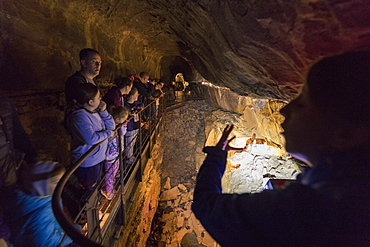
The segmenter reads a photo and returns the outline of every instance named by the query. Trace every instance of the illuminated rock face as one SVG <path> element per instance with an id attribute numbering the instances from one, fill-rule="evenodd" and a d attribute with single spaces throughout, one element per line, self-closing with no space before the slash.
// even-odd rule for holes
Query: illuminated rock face
<path id="1" fill-rule="evenodd" d="M 178 72 L 183 72 L 186 81 L 198 81 L 204 78 L 215 84 L 228 87 L 239 94 L 289 100 L 296 95 L 304 80 L 304 75 L 311 63 L 322 57 L 369 45 L 370 41 L 370 20 L 368 16 L 370 5 L 368 1 L 297 0 L 245 1 L 226 0 L 222 1 L 134 0 L 117 1 L 105 0 L 43 1 L 26 0 L 22 1 L 0 1 L 1 40 L 0 45 L 0 72 L 1 90 L 22 90 L 26 89 L 45 90 L 63 89 L 66 78 L 79 68 L 78 53 L 81 48 L 90 47 L 100 51 L 103 61 L 101 74 L 98 78 L 100 82 L 110 81 L 118 76 L 144 71 L 149 72 L 154 79 L 160 77 L 169 83 Z"/>
<path id="2" fill-rule="evenodd" d="M 229 152 L 228 163 L 226 167 L 226 171 L 223 178 L 223 192 L 228 193 L 234 193 L 257 192 L 261 191 L 269 178 L 294 179 L 300 171 L 298 167 L 288 154 L 287 155 L 282 145 L 272 142 L 270 137 L 265 135 L 258 134 L 258 128 L 248 128 L 245 124 L 245 120 L 239 121 L 235 113 L 229 113 L 218 110 L 214 111 L 212 115 L 206 118 L 206 123 L 207 129 L 211 129 L 206 142 L 207 145 L 215 145 L 220 137 L 225 124 L 234 124 L 235 128 L 233 133 L 236 137 L 232 144 L 235 147 L 245 148 L 244 152 Z M 262 133 L 266 133 L 268 129 L 275 131 L 275 123 L 270 123 L 270 126 L 265 125 Z M 256 121 L 266 121 L 267 116 L 255 114 Z M 258 138 L 252 138 L 255 134 Z"/>
<path id="3" fill-rule="evenodd" d="M 290 158 L 272 144 L 282 145 L 278 124 L 281 119 L 277 111 L 286 103 L 278 100 L 289 100 L 296 96 L 309 66 L 319 58 L 370 45 L 370 1 L 334 0 L 247 1 L 129 0 L 122 1 L 102 0 L 58 0 L 52 1 L 38 0 L 0 1 L 0 24 L 1 28 L 0 49 L 0 90 L 11 90 L 62 91 L 67 77 L 79 69 L 78 53 L 81 48 L 90 47 L 99 50 L 103 60 L 102 70 L 98 78 L 100 84 L 120 76 L 146 71 L 154 78 L 161 78 L 166 82 L 171 82 L 177 73 L 182 72 L 186 81 L 208 81 L 232 90 L 223 90 L 214 87 L 201 89 L 208 101 L 193 102 L 169 113 L 166 125 L 162 179 L 172 178 L 162 191 L 158 214 L 165 224 L 158 240 L 177 246 L 184 234 L 194 230 L 199 241 L 208 246 L 216 246 L 189 211 L 196 174 L 204 158 L 202 151 L 204 144 L 214 145 L 226 123 L 234 123 L 237 145 L 245 146 L 247 141 L 256 134 L 256 141 L 248 144 L 246 153 L 232 155 L 224 181 L 224 190 L 234 192 L 259 191 L 265 181 L 264 176 L 288 177 L 296 174 L 296 167 Z M 42 117 L 34 121 L 21 116 L 27 132 L 41 144 L 47 133 L 64 131 L 60 125 L 57 131 L 41 126 Z M 142 207 L 143 220 L 138 216 L 145 226 L 134 232 L 142 243 L 148 233 L 148 228 L 155 206 L 153 201 L 153 207 Z M 57 125 L 63 117 L 62 104 L 57 103 L 46 117 Z M 59 147 L 66 139 L 57 137 L 55 142 L 46 142 L 47 146 Z M 22 111 L 34 113 L 27 103 Z M 44 158 L 48 158 L 49 150 L 45 150 Z M 66 147 L 60 154 L 68 153 Z M 258 139 L 266 141 L 258 144 Z M 129 239 L 133 244 L 137 239 Z M 149 197 L 144 205 L 153 198 Z"/>
<path id="4" fill-rule="evenodd" d="M 148 243 L 152 244 L 161 242 L 167 246 L 179 246 L 181 240 L 186 233 L 194 233 L 200 243 L 207 246 L 216 246 L 215 242 L 207 233 L 191 211 L 192 194 L 195 184 L 196 175 L 205 157 L 201 150 L 205 146 L 212 146 L 217 143 L 226 124 L 231 124 L 235 126 L 233 133 L 236 137 L 232 145 L 238 147 L 246 147 L 244 152 L 229 152 L 229 156 L 225 174 L 222 183 L 224 193 L 242 193 L 249 192 L 253 193 L 261 191 L 269 178 L 294 179 L 300 170 L 297 164 L 285 151 L 283 147 L 283 139 L 279 136 L 280 129 L 279 125 L 282 120 L 278 112 L 286 103 L 281 101 L 256 99 L 238 95 L 227 89 L 210 85 L 198 88 L 206 98 L 206 100 L 198 101 L 188 101 L 181 107 L 168 112 L 166 117 L 163 147 L 164 153 L 162 167 L 162 190 L 159 202 L 159 207 L 152 228 L 152 234 Z"/>
<path id="5" fill-rule="evenodd" d="M 226 124 L 232 124 L 235 126 L 233 132 L 236 137 L 231 145 L 236 147 L 245 148 L 245 151 L 238 153 L 230 152 L 227 166 L 223 181 L 223 191 L 227 193 L 234 193 L 257 192 L 261 191 L 269 178 L 294 179 L 300 171 L 294 160 L 285 151 L 283 138 L 280 134 L 281 129 L 279 124 L 283 121 L 283 117 L 279 114 L 279 110 L 287 103 L 285 102 L 276 100 L 254 99 L 250 97 L 241 96 L 225 88 L 213 86 L 201 88 L 209 103 L 222 108 L 214 111 L 205 117 L 205 121 L 206 145 L 212 146 L 216 144 Z"/>

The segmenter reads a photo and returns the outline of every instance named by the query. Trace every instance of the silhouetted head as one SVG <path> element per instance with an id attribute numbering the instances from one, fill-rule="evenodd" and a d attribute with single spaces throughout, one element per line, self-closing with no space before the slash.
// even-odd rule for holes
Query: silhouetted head
<path id="1" fill-rule="evenodd" d="M 132 88 L 127 97 L 129 101 L 134 100 L 132 101 L 137 101 L 139 96 L 139 92 L 138 92 L 137 88 L 133 87 Z"/>
<path id="2" fill-rule="evenodd" d="M 149 74 L 146 72 L 140 72 L 139 75 L 141 82 L 146 83 L 149 79 Z"/>
<path id="3" fill-rule="evenodd" d="M 343 54 L 331 57 L 325 58 L 313 65 L 310 70 L 307 77 L 307 81 L 310 91 L 310 95 L 315 104 L 332 117 L 342 121 L 347 121 L 352 122 L 356 121 L 370 123 L 370 51 L 360 51 Z"/>
<path id="4" fill-rule="evenodd" d="M 334 153 L 357 149 L 367 149 L 370 137 L 370 54 L 368 51 L 352 52 L 322 59 L 311 67 L 307 77 L 307 81 L 303 87 L 301 94 L 282 109 L 281 114 L 286 118 L 282 125 L 286 142 L 286 148 L 289 153 L 298 158 L 310 164 L 314 164 L 320 157 Z"/>

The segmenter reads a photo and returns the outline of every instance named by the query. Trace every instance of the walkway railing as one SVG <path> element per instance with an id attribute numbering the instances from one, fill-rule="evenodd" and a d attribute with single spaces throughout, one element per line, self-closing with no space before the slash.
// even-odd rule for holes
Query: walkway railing
<path id="1" fill-rule="evenodd" d="M 85 191 L 81 192 L 77 179 L 73 173 L 89 155 L 93 153 L 102 142 L 96 144 L 75 163 L 68 169 L 59 182 L 54 192 L 52 201 L 54 214 L 59 223 L 69 237 L 77 244 L 81 246 L 111 246 L 114 241 L 118 239 L 118 235 L 121 227 L 126 223 L 126 214 L 131 203 L 130 199 L 133 195 L 139 182 L 141 181 L 144 169 L 157 138 L 165 109 L 165 98 L 160 98 L 159 105 L 154 101 L 149 104 L 142 110 L 138 113 L 141 124 L 136 138 L 123 149 L 119 142 L 119 169 L 117 173 L 114 188 L 116 192 L 114 197 L 109 201 L 99 193 L 104 181 L 104 177 L 93 190 Z M 129 146 L 134 147 L 133 158 L 127 161 L 126 153 Z M 72 204 L 72 210 L 63 208 L 61 204 L 61 199 L 63 199 L 63 204 L 69 204 L 70 209 Z"/>

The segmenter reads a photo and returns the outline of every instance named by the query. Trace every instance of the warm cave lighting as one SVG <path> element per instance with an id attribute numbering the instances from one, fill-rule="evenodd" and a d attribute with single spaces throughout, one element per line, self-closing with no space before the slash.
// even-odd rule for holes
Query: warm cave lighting
<path id="1" fill-rule="evenodd" d="M 251 193 L 258 192 L 264 189 L 269 179 L 273 179 L 294 180 L 299 171 L 298 167 L 281 145 L 277 144 L 265 137 L 256 137 L 255 133 L 249 138 L 236 138 L 232 141 L 231 146 L 240 148 L 244 148 L 242 152 L 234 151 L 229 152 L 227 165 L 223 180 L 223 192 L 228 193 Z"/>
<path id="2" fill-rule="evenodd" d="M 240 138 L 236 137 L 231 143 L 230 145 L 237 148 L 244 148 L 246 145 L 247 138 Z"/>
<path id="3" fill-rule="evenodd" d="M 229 88 L 225 87 L 223 87 L 217 86 L 207 81 L 202 81 L 201 84 L 207 86 L 215 88 L 225 89 L 226 90 L 231 90 Z"/>

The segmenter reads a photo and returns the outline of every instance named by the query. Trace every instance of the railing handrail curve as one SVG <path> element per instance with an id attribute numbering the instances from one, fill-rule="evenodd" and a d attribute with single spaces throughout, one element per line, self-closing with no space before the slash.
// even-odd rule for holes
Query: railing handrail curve
<path id="1" fill-rule="evenodd" d="M 96 150 L 101 143 L 105 141 L 105 140 L 93 145 L 84 155 L 79 158 L 75 164 L 68 168 L 58 183 L 52 197 L 52 204 L 53 212 L 58 222 L 62 228 L 69 237 L 73 239 L 73 241 L 82 246 L 101 247 L 103 246 L 94 241 L 88 238 L 86 238 L 66 216 L 61 206 L 61 200 L 62 192 L 68 180 L 73 173 L 90 154 Z"/>
<path id="2" fill-rule="evenodd" d="M 97 247 L 103 247 L 103 246 L 87 237 L 82 234 L 76 227 L 66 216 L 62 208 L 61 203 L 62 192 L 67 182 L 71 176 L 75 171 L 88 156 L 98 148 L 100 144 L 107 140 L 105 139 L 95 144 L 70 167 L 66 171 L 58 183 L 54 191 L 52 198 L 52 204 L 53 212 L 58 222 L 62 228 L 65 232 L 73 241 L 82 246 Z M 156 102 L 154 100 L 148 104 L 142 109 L 138 113 L 138 114 L 142 112 L 147 108 Z M 117 130 L 124 124 L 120 124 L 114 129 Z M 126 122 L 132 119 L 134 117 L 129 117 Z"/>

